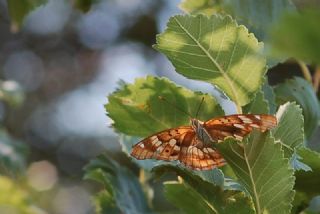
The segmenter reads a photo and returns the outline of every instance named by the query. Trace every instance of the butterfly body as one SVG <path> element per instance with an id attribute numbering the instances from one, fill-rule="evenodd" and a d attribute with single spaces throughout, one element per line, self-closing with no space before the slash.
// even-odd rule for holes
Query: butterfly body
<path id="1" fill-rule="evenodd" d="M 216 149 L 212 148 L 212 144 L 222 140 L 226 137 L 230 136 L 240 140 L 246 135 L 256 128 L 263 132 L 276 126 L 277 122 L 276 118 L 272 115 L 242 114 L 236 114 L 222 117 L 214 118 L 205 122 L 192 118 L 190 120 L 191 125 L 168 129 L 154 134 L 144 139 L 135 145 L 133 147 L 131 155 L 137 159 L 155 159 L 167 161 L 171 161 L 178 160 L 186 166 L 195 170 L 209 170 L 224 165 L 225 161 L 221 155 Z"/>
<path id="2" fill-rule="evenodd" d="M 209 143 L 214 141 L 208 133 L 204 126 L 203 127 L 204 122 L 201 121 L 194 118 L 191 118 L 190 121 L 191 121 L 191 125 L 194 130 L 196 134 L 198 139 L 204 144 L 209 144 Z"/>

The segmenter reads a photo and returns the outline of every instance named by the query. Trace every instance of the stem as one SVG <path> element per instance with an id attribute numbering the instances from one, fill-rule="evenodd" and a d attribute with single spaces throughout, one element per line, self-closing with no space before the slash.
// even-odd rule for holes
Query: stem
<path id="1" fill-rule="evenodd" d="M 314 91 L 317 93 L 319 89 L 320 83 L 320 68 L 318 65 L 315 70 L 314 77 L 314 84 L 313 82 Z"/>
<path id="2" fill-rule="evenodd" d="M 241 106 L 237 103 L 236 104 L 237 110 L 237 114 L 242 114 L 242 110 Z"/>
<path id="3" fill-rule="evenodd" d="M 312 83 L 312 77 L 310 72 L 307 66 L 303 61 L 299 60 L 297 60 L 297 64 L 298 63 L 303 74 L 305 79 L 311 83 Z"/>

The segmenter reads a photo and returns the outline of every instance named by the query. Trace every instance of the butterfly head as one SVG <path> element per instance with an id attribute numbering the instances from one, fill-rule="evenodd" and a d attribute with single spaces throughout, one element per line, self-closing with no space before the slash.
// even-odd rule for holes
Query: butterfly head
<path id="1" fill-rule="evenodd" d="M 198 119 L 193 118 L 189 119 L 191 120 L 191 124 L 194 129 L 197 130 L 202 127 L 203 122 L 198 120 Z"/>

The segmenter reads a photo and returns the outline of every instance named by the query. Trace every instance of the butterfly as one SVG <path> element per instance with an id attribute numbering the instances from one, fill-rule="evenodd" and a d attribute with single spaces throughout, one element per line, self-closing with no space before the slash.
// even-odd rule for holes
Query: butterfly
<path id="1" fill-rule="evenodd" d="M 135 145 L 133 147 L 131 154 L 135 158 L 140 160 L 145 159 L 154 159 L 168 161 L 173 161 L 177 160 L 187 167 L 196 170 L 208 170 L 225 165 L 226 163 L 221 154 L 215 149 L 210 146 L 210 143 L 224 140 L 224 138 L 230 136 L 235 138 L 240 141 L 255 128 L 263 132 L 277 126 L 277 121 L 276 116 L 264 114 L 235 114 L 211 119 L 205 122 L 199 120 L 194 118 L 190 119 L 191 125 L 168 129 L 154 134 L 142 140 Z"/>

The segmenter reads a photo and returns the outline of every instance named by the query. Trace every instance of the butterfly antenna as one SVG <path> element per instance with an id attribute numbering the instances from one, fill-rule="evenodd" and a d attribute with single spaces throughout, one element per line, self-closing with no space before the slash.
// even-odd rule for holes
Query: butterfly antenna
<path id="1" fill-rule="evenodd" d="M 159 99 L 166 102 L 167 103 L 171 105 L 181 112 L 187 115 L 192 118 L 191 114 L 182 109 L 176 105 L 170 102 L 165 98 L 162 96 L 158 96 Z"/>
<path id="2" fill-rule="evenodd" d="M 198 115 L 199 113 L 204 100 L 204 97 L 202 97 L 202 99 L 197 110 L 195 118 L 198 118 Z"/>

